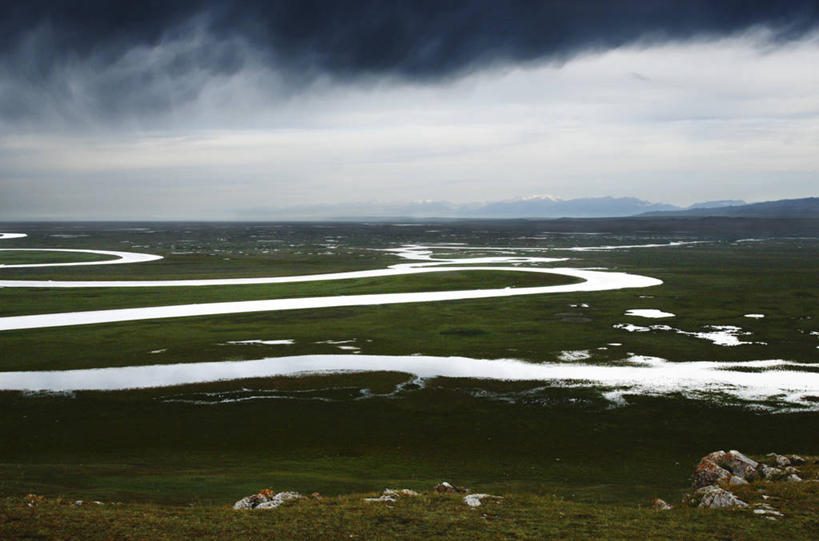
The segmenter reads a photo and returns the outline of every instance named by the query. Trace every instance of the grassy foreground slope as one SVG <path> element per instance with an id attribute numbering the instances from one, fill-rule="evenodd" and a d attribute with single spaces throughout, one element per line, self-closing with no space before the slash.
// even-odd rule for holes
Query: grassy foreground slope
<path id="1" fill-rule="evenodd" d="M 394 503 L 364 502 L 362 494 L 292 500 L 273 510 L 235 511 L 226 506 L 175 506 L 108 502 L 98 505 L 88 502 L 78 507 L 65 499 L 7 498 L 0 500 L 0 536 L 5 538 L 162 539 L 244 539 L 261 537 L 280 539 L 596 539 L 815 539 L 818 525 L 816 511 L 819 506 L 819 482 L 795 484 L 760 482 L 734 490 L 750 505 L 773 503 L 782 515 L 774 520 L 753 513 L 752 509 L 736 510 L 710 510 L 677 506 L 669 511 L 657 511 L 645 506 L 573 502 L 553 495 L 505 494 L 501 500 L 485 500 L 479 508 L 468 508 L 460 496 L 425 493 L 415 497 L 402 497 Z M 803 468 L 805 476 L 816 473 L 816 465 Z"/>
<path id="2" fill-rule="evenodd" d="M 388 507 L 361 502 L 360 495 L 294 505 L 267 512 L 238 512 L 222 507 L 184 507 L 132 504 L 104 507 L 73 507 L 69 505 L 42 505 L 35 509 L 27 508 L 15 501 L 0 502 L 0 535 L 7 539 L 39 538 L 54 539 L 250 539 L 260 537 L 282 539 L 537 539 L 559 538 L 564 539 L 785 539 L 802 540 L 814 538 L 816 521 L 800 517 L 772 522 L 742 512 L 724 511 L 685 510 L 662 513 L 652 510 L 621 506 L 598 506 L 533 496 L 509 496 L 501 503 L 479 510 L 468 509 L 459 499 L 437 496 Z"/>
<path id="3" fill-rule="evenodd" d="M 818 416 L 812 412 L 776 414 L 675 397 L 626 396 L 629 406 L 613 408 L 594 387 L 569 389 L 540 382 L 501 382 L 439 378 L 392 396 L 395 386 L 409 379 L 407 374 L 381 372 L 290 378 L 266 378 L 137 391 L 81 392 L 65 395 L 0 392 L 0 426 L 5 437 L 0 441 L 0 493 L 21 496 L 31 492 L 58 498 L 225 505 L 265 487 L 335 495 L 397 487 L 424 490 L 445 479 L 479 492 L 555 494 L 577 501 L 642 505 L 656 497 L 678 502 L 700 457 L 711 450 L 734 448 L 759 455 L 772 451 L 817 454 Z"/>

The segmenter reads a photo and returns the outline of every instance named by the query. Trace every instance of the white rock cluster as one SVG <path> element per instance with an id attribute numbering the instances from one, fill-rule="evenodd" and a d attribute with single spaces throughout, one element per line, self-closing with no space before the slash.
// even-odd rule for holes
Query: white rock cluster
<path id="1" fill-rule="evenodd" d="M 385 488 L 381 496 L 370 498 L 364 498 L 364 501 L 371 502 L 395 502 L 402 496 L 409 496 L 411 497 L 420 495 L 416 491 L 409 489 L 403 489 L 397 490 L 395 489 Z"/>
<path id="2" fill-rule="evenodd" d="M 268 489 L 265 489 L 256 494 L 240 499 L 233 505 L 233 509 L 239 510 L 244 509 L 273 509 L 278 507 L 288 500 L 305 498 L 300 493 L 291 491 L 286 491 L 275 493 Z"/>
<path id="3" fill-rule="evenodd" d="M 469 507 L 474 508 L 478 507 L 482 505 L 482 500 L 487 499 L 502 500 L 502 497 L 488 494 L 470 494 L 464 497 L 464 501 Z"/>

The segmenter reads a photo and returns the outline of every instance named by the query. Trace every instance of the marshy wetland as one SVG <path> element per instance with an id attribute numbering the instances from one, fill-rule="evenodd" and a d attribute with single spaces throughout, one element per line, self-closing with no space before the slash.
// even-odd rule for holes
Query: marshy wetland
<path id="1" fill-rule="evenodd" d="M 0 230 L 28 235 L 0 238 L 0 490 L 9 498 L 33 492 L 51 497 L 158 504 L 223 506 L 266 486 L 332 495 L 379 492 L 387 485 L 423 490 L 445 479 L 485 492 L 634 508 L 657 496 L 677 502 L 690 483 L 691 466 L 704 454 L 718 448 L 819 454 L 819 312 L 819 244 L 812 222 L 627 220 L 379 223 L 184 224 L 3 224 Z"/>

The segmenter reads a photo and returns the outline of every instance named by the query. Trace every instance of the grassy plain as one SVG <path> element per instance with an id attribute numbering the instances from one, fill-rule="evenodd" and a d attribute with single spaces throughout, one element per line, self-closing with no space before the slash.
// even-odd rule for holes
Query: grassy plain
<path id="1" fill-rule="evenodd" d="M 487 501 L 479 509 L 469 509 L 458 496 L 427 494 L 389 504 L 364 502 L 361 497 L 375 494 L 354 494 L 290 502 L 273 511 L 233 511 L 227 508 L 204 505 L 117 504 L 72 506 L 70 501 L 51 499 L 29 508 L 21 498 L 0 499 L 0 535 L 10 538 L 56 537 L 89 539 L 136 538 L 188 539 L 192 538 L 249 539 L 263 536 L 279 539 L 578 539 L 813 539 L 816 531 L 815 509 L 819 503 L 818 483 L 797 486 L 778 483 L 760 483 L 736 490 L 750 504 L 774 501 L 785 517 L 772 522 L 747 510 L 742 511 L 693 509 L 682 507 L 662 512 L 632 505 L 617 504 L 603 505 L 574 501 L 556 496 L 518 493 L 506 494 L 503 500 Z M 770 499 L 762 500 L 762 492 Z"/>
<path id="2" fill-rule="evenodd" d="M 0 529 L 56 524 L 66 533 L 108 522 L 149 535 L 153 527 L 182 538 L 202 531 L 239 537 L 253 528 L 311 533 L 348 533 L 373 538 L 401 529 L 411 536 L 498 535 L 589 537 L 619 527 L 614 537 L 645 536 L 677 538 L 708 533 L 729 538 L 741 526 L 749 537 L 797 538 L 818 521 L 815 506 L 797 520 L 775 524 L 741 513 L 720 514 L 681 510 L 670 516 L 642 509 L 655 495 L 676 503 L 688 486 L 693 465 L 704 453 L 724 447 L 761 454 L 771 451 L 819 454 L 819 416 L 810 411 L 774 414 L 721 400 L 628 396 L 628 406 L 613 408 L 595 387 L 569 389 L 540 382 L 500 382 L 438 378 L 391 395 L 410 375 L 381 372 L 209 383 L 174 388 L 66 394 L 0 392 L 0 494 L 10 497 L 0 505 Z M 423 304 L 327 309 L 164 320 L 0 333 L 0 370 L 44 370 L 249 359 L 270 356 L 341 352 L 330 340 L 350 340 L 366 354 L 425 354 L 554 361 L 562 350 L 590 350 L 592 363 L 612 364 L 631 352 L 676 361 L 782 359 L 817 362 L 819 243 L 808 225 L 772 222 L 627 220 L 604 222 L 492 222 L 397 225 L 381 224 L 135 224 L 25 224 L 3 225 L 0 230 L 30 232 L 30 238 L 3 241 L 3 247 L 68 247 L 141 251 L 167 256 L 163 261 L 132 265 L 1 270 L 2 279 L 171 279 L 309 274 L 385 267 L 402 261 L 380 249 L 408 243 L 458 242 L 470 245 L 550 249 L 519 254 L 571 258 L 554 266 L 601 267 L 660 278 L 665 284 L 655 288 Z M 312 284 L 131 290 L 66 290 L 0 289 L 0 315 L 241 299 L 548 284 L 547 275 L 475 272 Z M 388 486 L 427 490 L 441 479 L 510 497 L 486 518 L 444 498 L 428 497 L 391 511 L 368 509 L 349 493 L 377 492 Z M 649 324 L 658 322 L 623 315 L 629 308 L 657 308 L 677 315 L 661 322 L 692 332 L 710 325 L 737 325 L 752 333 L 747 340 L 767 343 L 724 348 L 695 337 L 660 331 L 630 333 L 612 326 L 617 323 Z M 264 517 L 232 514 L 223 506 L 267 486 L 335 496 L 326 508 L 313 502 Z M 127 502 L 127 506 L 101 509 L 19 506 L 19 498 L 29 492 L 64 498 Z M 679 247 L 592 252 L 561 251 L 561 247 L 668 242 L 674 240 L 708 241 Z M 294 345 L 249 346 L 224 345 L 226 341 L 293 338 Z M 462 257 L 498 255 L 451 246 L 439 253 Z M 763 240 L 739 242 L 748 230 Z M 745 313 L 764 313 L 765 319 L 744 318 Z M 66 232 L 85 236 L 51 237 Z"/>
<path id="3" fill-rule="evenodd" d="M 100 254 L 61 252 L 51 252 L 31 251 L 23 250 L 19 251 L 15 250 L 0 250 L 0 266 L 6 265 L 31 264 L 58 264 L 112 260 L 116 260 L 117 258 L 110 256 Z"/>
<path id="4" fill-rule="evenodd" d="M 194 303 L 225 302 L 265 299 L 408 292 L 419 291 L 441 291 L 465 289 L 487 289 L 509 287 L 537 287 L 573 283 L 580 281 L 566 276 L 517 272 L 487 271 L 452 271 L 426 275 L 411 275 L 289 284 L 187 287 L 103 288 L 7 288 L 0 291 L 0 317 L 4 316 L 86 310 L 126 308 Z"/>

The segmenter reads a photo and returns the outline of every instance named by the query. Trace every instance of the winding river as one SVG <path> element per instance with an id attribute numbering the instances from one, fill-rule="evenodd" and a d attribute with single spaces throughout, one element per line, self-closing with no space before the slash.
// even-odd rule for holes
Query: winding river
<path id="1" fill-rule="evenodd" d="M 35 288 L 148 287 L 190 287 L 307 282 L 460 271 L 494 271 L 556 274 L 580 279 L 580 282 L 555 286 L 380 294 L 350 295 L 193 304 L 58 313 L 4 317 L 0 318 L 0 331 L 184 317 L 353 306 L 364 306 L 493 298 L 556 293 L 601 291 L 628 288 L 642 288 L 663 284 L 660 279 L 625 273 L 562 267 L 522 267 L 517 265 L 552 263 L 566 260 L 562 258 L 548 258 L 532 256 L 504 256 L 469 258 L 432 258 L 432 247 L 420 245 L 408 245 L 401 248 L 385 250 L 414 263 L 396 264 L 384 269 L 298 276 L 188 280 L 92 281 L 0 280 L 0 287 Z M 112 255 L 119 259 L 85 263 L 95 265 L 153 261 L 161 258 L 150 254 L 62 249 L 58 250 Z M 83 263 L 55 263 L 36 266 L 80 265 Z M 487 266 L 500 264 L 517 266 Z M 9 268 L 26 265 L 8 265 Z M 42 252 L 50 249 L 36 248 Z"/>
<path id="2" fill-rule="evenodd" d="M 696 398 L 713 398 L 713 391 L 736 400 L 756 402 L 758 406 L 779 411 L 819 408 L 813 397 L 819 395 L 819 374 L 812 371 L 814 365 L 781 360 L 731 362 L 669 362 L 661 358 L 629 354 L 615 365 L 574 362 L 531 363 L 514 359 L 478 359 L 462 357 L 400 356 L 349 354 L 281 356 L 250 361 L 232 361 L 155 365 L 75 370 L 0 372 L 0 390 L 58 391 L 109 390 L 170 386 L 242 378 L 303 375 L 313 373 L 384 370 L 406 372 L 421 378 L 438 377 L 544 381 L 561 386 L 594 385 L 603 386 L 603 396 L 617 405 L 629 393 L 650 394 L 679 393 Z M 429 302 L 652 287 L 663 283 L 659 279 L 620 272 L 563 267 L 540 267 L 535 265 L 560 263 L 567 259 L 530 256 L 498 256 L 467 258 L 433 258 L 433 250 L 479 250 L 487 252 L 509 251 L 515 249 L 438 245 L 409 245 L 385 250 L 406 261 L 383 269 L 298 276 L 191 280 L 85 281 L 0 280 L 2 288 L 190 287 L 308 282 L 461 271 L 494 271 L 557 274 L 581 280 L 575 283 L 554 286 L 295 298 L 148 307 L 0 317 L 0 331 L 4 331 L 168 318 L 319 308 Z M 35 248 L 17 248 L 13 250 L 72 252 L 111 256 L 110 260 L 87 262 L 7 265 L 3 268 L 121 264 L 157 261 L 162 256 L 129 252 Z M 237 344 L 289 344 L 293 340 L 249 340 Z M 685 243 L 621 246 L 628 249 L 676 246 Z M 0 233 L 0 239 L 22 238 L 27 235 L 20 233 Z M 566 251 L 610 250 L 617 247 L 601 246 Z M 674 316 L 654 310 L 649 315 Z"/>

